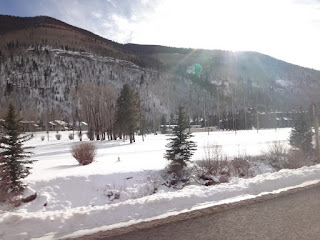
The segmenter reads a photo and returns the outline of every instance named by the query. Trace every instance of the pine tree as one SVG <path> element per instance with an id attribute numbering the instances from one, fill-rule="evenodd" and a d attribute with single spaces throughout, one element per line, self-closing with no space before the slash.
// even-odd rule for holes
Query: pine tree
<path id="1" fill-rule="evenodd" d="M 192 141 L 189 140 L 192 136 L 190 132 L 186 131 L 189 127 L 189 122 L 187 117 L 182 106 L 179 106 L 177 115 L 176 124 L 177 124 L 173 129 L 173 135 L 175 136 L 170 139 L 171 141 L 165 146 L 169 149 L 166 150 L 165 158 L 171 162 L 171 166 L 175 166 L 177 170 L 181 169 L 186 166 L 186 162 L 190 161 L 192 155 L 196 148 L 196 144 Z"/>
<path id="2" fill-rule="evenodd" d="M 135 142 L 135 138 L 134 134 L 137 129 L 139 116 L 139 98 L 137 94 L 130 88 L 128 84 L 125 84 L 123 87 L 117 100 L 117 105 L 116 116 L 115 127 L 119 133 L 120 137 L 124 136 L 129 136 L 130 142 L 131 143 Z"/>
<path id="3" fill-rule="evenodd" d="M 23 147 L 23 143 L 31 139 L 32 135 L 22 135 L 22 126 L 18 117 L 12 104 L 10 102 L 9 106 L 8 111 L 4 119 L 4 121 L 0 121 L 0 125 L 3 130 L 0 137 L 0 147 L 2 159 L 1 163 L 1 175 L 7 176 L 5 181 L 1 180 L 1 184 L 7 184 L 9 192 L 18 193 L 22 191 L 26 185 L 22 181 L 23 178 L 27 177 L 30 173 L 31 168 L 24 165 L 31 164 L 36 160 L 27 160 L 33 152 L 27 151 L 32 147 Z"/>
<path id="4" fill-rule="evenodd" d="M 310 153 L 312 149 L 312 137 L 313 135 L 311 127 L 310 121 L 307 115 L 301 111 L 300 110 L 297 117 L 294 121 L 293 126 L 290 137 L 290 145 L 299 149 L 306 153 Z"/>

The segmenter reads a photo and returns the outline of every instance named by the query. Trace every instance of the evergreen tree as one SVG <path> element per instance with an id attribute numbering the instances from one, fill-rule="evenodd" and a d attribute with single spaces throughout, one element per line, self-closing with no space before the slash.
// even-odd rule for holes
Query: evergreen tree
<path id="1" fill-rule="evenodd" d="M 135 142 L 135 138 L 134 134 L 137 129 L 138 122 L 139 118 L 139 98 L 137 94 L 130 88 L 128 84 L 125 84 L 123 87 L 117 100 L 117 105 L 116 116 L 115 127 L 117 130 L 120 137 L 124 137 L 129 136 L 130 142 L 131 143 Z"/>
<path id="2" fill-rule="evenodd" d="M 171 165 L 181 169 L 186 166 L 186 162 L 190 161 L 190 159 L 193 154 L 193 152 L 196 148 L 196 144 L 192 141 L 188 140 L 193 136 L 189 133 L 191 132 L 186 131 L 189 127 L 189 122 L 187 117 L 182 106 L 179 106 L 178 111 L 178 116 L 176 120 L 176 125 L 173 130 L 174 137 L 170 139 L 171 141 L 165 146 L 169 149 L 166 150 L 165 157 L 167 160 L 171 161 Z"/>
<path id="3" fill-rule="evenodd" d="M 312 149 L 312 138 L 313 134 L 312 132 L 310 119 L 307 117 L 309 116 L 301 111 L 298 114 L 296 119 L 294 119 L 293 127 L 291 132 L 290 139 L 290 145 L 299 149 L 306 153 L 310 153 Z"/>
<path id="4" fill-rule="evenodd" d="M 28 151 L 31 147 L 23 147 L 23 143 L 31 139 L 33 135 L 26 135 L 22 136 L 22 126 L 18 117 L 12 104 L 10 102 L 9 106 L 8 111 L 4 119 L 4 121 L 0 121 L 0 125 L 3 130 L 0 136 L 0 147 L 2 159 L 0 165 L 1 172 L 0 176 L 7 176 L 5 180 L 1 179 L 1 184 L 7 184 L 9 192 L 18 193 L 22 191 L 26 185 L 22 183 L 22 179 L 26 177 L 30 174 L 30 167 L 24 165 L 31 164 L 35 161 L 26 159 L 33 153 Z"/>

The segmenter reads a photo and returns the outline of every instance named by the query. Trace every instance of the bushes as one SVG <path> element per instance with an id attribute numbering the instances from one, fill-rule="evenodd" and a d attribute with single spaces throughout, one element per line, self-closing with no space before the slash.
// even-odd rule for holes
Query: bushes
<path id="1" fill-rule="evenodd" d="M 81 144 L 74 145 L 71 149 L 71 153 L 74 158 L 78 161 L 80 165 L 87 165 L 93 162 L 94 158 L 96 154 L 96 148 L 94 144 L 90 143 L 79 143 Z"/>
<path id="2" fill-rule="evenodd" d="M 231 158 L 223 155 L 221 146 L 216 145 L 209 145 L 205 147 L 204 159 L 196 162 L 194 169 L 194 176 L 196 181 L 200 184 L 208 186 L 228 182 L 233 177 L 247 178 L 262 173 L 278 171 L 282 169 L 294 169 L 315 164 L 317 159 L 314 150 L 307 153 L 301 149 L 296 148 L 288 149 L 285 142 L 276 141 L 271 144 L 268 147 L 261 155 L 252 157 L 244 155 Z"/>
<path id="3" fill-rule="evenodd" d="M 230 178 L 235 177 L 253 177 L 254 174 L 251 168 L 251 165 L 249 157 L 245 155 L 232 158 L 228 159 L 228 157 L 223 154 L 222 147 L 221 145 L 214 144 L 208 145 L 204 149 L 204 159 L 193 164 L 188 164 L 188 166 L 184 167 L 179 164 L 172 162 L 168 165 L 163 176 L 165 180 L 164 186 L 165 185 L 169 187 L 181 188 L 192 180 L 193 180 L 202 185 L 208 186 L 223 183 L 229 182 Z"/>
<path id="4" fill-rule="evenodd" d="M 58 132 L 55 136 L 57 140 L 60 140 L 61 138 L 61 134 L 59 133 Z"/>
<path id="5" fill-rule="evenodd" d="M 69 134 L 69 136 L 68 136 L 70 140 L 73 140 L 74 138 L 74 134 Z"/>
<path id="6" fill-rule="evenodd" d="M 249 177 L 253 177 L 254 175 L 254 174 L 251 170 L 251 166 L 248 155 L 247 157 L 246 155 L 243 156 L 239 156 L 234 158 L 231 162 L 232 176 L 241 177 L 245 177 L 243 178 Z"/>
<path id="7" fill-rule="evenodd" d="M 154 194 L 157 192 L 159 187 L 163 184 L 163 180 L 161 176 L 162 171 L 149 171 L 142 175 L 143 176 L 135 177 L 135 182 L 134 187 L 128 187 L 125 185 L 107 184 L 102 187 L 102 191 L 104 196 L 111 202 L 121 202 L 130 199 L 135 199 L 140 198 Z M 129 177 L 128 181 L 130 179 L 134 177 Z"/>
<path id="8" fill-rule="evenodd" d="M 198 161 L 196 166 L 195 167 L 195 176 L 199 183 L 206 186 L 214 185 L 219 183 L 228 182 L 230 177 L 230 164 L 225 160 L 203 159 L 205 160 L 199 161 Z"/>
<path id="9" fill-rule="evenodd" d="M 252 173 L 250 163 L 247 156 L 239 156 L 230 161 L 226 156 L 224 159 L 205 159 L 201 161 L 198 161 L 195 167 L 195 176 L 200 184 L 208 186 L 217 184 L 222 183 L 229 182 L 231 177 L 250 177 L 254 176 L 253 171 Z"/>
<path id="10" fill-rule="evenodd" d="M 284 168 L 289 169 L 295 169 L 300 168 L 304 166 L 308 166 L 316 164 L 317 160 L 317 158 L 314 152 L 312 152 L 313 154 L 309 153 L 305 153 L 303 150 L 297 149 L 290 149 L 287 154 L 285 163 L 284 164 Z"/>
<path id="11" fill-rule="evenodd" d="M 261 158 L 265 158 L 270 166 L 276 171 L 283 169 L 296 169 L 304 166 L 308 166 L 312 165 L 316 163 L 316 159 L 315 152 L 313 151 L 306 152 L 302 149 L 296 148 L 288 149 L 285 144 L 279 141 L 271 143 L 267 149 L 267 150 L 262 152 Z"/>
<path id="12" fill-rule="evenodd" d="M 229 181 L 230 175 L 230 169 L 229 164 L 226 157 L 222 153 L 222 145 L 213 144 L 209 145 L 209 144 L 204 147 L 204 151 L 205 155 L 203 160 L 196 163 L 195 168 L 195 177 L 200 184 L 208 186 L 220 183 Z"/>
<path id="13" fill-rule="evenodd" d="M 205 159 L 206 160 L 218 160 L 220 161 L 224 159 L 226 157 L 223 155 L 222 146 L 214 143 L 215 144 L 206 144 L 208 145 L 204 147 Z"/>
<path id="14" fill-rule="evenodd" d="M 267 150 L 263 151 L 262 154 L 267 160 L 272 167 L 277 171 L 285 167 L 285 162 L 286 164 L 288 154 L 288 150 L 285 144 L 279 141 L 274 141 L 273 143 L 268 146 Z"/>
<path id="15" fill-rule="evenodd" d="M 114 185 L 113 187 L 109 184 L 108 183 L 105 187 L 104 192 L 105 190 L 105 196 L 107 196 L 111 202 L 115 200 L 119 200 L 121 196 L 121 191 L 116 189 L 115 189 Z"/>
<path id="16" fill-rule="evenodd" d="M 216 144 L 212 144 L 205 147 L 205 156 L 203 160 L 197 162 L 195 166 L 195 178 L 200 184 L 208 186 L 228 182 L 231 177 L 251 177 L 254 175 L 251 170 L 248 156 L 242 156 L 234 157 L 231 161 L 227 156 L 223 155 L 222 146 Z"/>
<path id="17" fill-rule="evenodd" d="M 190 180 L 192 176 L 193 172 L 193 168 L 187 165 L 188 166 L 182 166 L 178 163 L 170 162 L 164 171 L 162 175 L 163 179 L 165 179 L 165 181 L 164 185 L 168 187 L 171 187 L 179 189 L 183 188 Z"/>

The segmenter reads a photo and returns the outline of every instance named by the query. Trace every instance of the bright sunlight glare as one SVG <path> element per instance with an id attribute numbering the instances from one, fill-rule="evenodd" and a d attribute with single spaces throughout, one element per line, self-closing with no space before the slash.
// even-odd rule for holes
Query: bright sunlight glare
<path id="1" fill-rule="evenodd" d="M 0 1 L 0 14 L 10 15 L 27 16 L 47 15 L 85 29 L 108 39 L 121 43 L 129 43 L 159 45 L 175 47 L 213 49 L 218 49 L 236 51 L 256 51 L 295 64 L 320 70 L 320 0 L 314 0 L 195 0 L 97 0 L 87 1 L 71 0 L 65 1 L 63 5 L 55 0 L 40 1 L 36 0 L 31 0 L 26 4 L 21 0 Z"/>
<path id="2" fill-rule="evenodd" d="M 214 49 L 220 49 L 238 51 L 256 51 L 268 54 L 281 59 L 286 59 L 291 62 L 320 69 L 320 62 L 317 66 L 314 62 L 315 52 L 320 53 L 320 48 L 318 42 L 320 42 L 320 9 L 316 6 L 314 1 L 308 1 L 308 4 L 302 4 L 288 0 L 277 1 L 277 0 L 264 1 L 258 0 L 249 0 L 239 1 L 233 0 L 217 1 L 203 0 L 199 1 L 179 0 L 173 1 L 165 0 L 158 5 L 152 15 L 148 16 L 148 20 L 141 23 L 132 25 L 132 37 L 131 41 L 137 43 L 165 45 L 179 47 Z M 305 44 L 302 48 L 300 44 Z"/>

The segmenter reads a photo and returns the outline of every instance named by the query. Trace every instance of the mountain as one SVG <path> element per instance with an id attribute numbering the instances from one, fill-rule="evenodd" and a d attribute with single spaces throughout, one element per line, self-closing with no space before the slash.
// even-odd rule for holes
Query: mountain
<path id="1" fill-rule="evenodd" d="M 208 115 L 217 114 L 219 109 L 221 113 L 236 109 L 255 109 L 261 111 L 281 110 L 286 111 L 302 107 L 308 107 L 312 102 L 319 103 L 318 93 L 320 89 L 320 72 L 315 70 L 298 66 L 255 52 L 236 52 L 217 50 L 175 48 L 155 45 L 121 44 L 103 38 L 88 31 L 73 26 L 53 18 L 44 16 L 34 17 L 19 17 L 0 15 L 0 108 L 4 109 L 10 99 L 14 101 L 26 118 L 43 118 L 43 113 L 49 109 L 63 119 L 70 120 L 72 111 L 72 91 L 77 93 L 79 86 L 89 82 L 93 86 L 107 86 L 116 94 L 125 82 L 139 92 L 146 114 L 147 120 L 155 126 L 159 124 L 162 114 L 168 120 L 179 104 L 185 105 L 190 118 L 201 118 L 205 108 Z"/>

